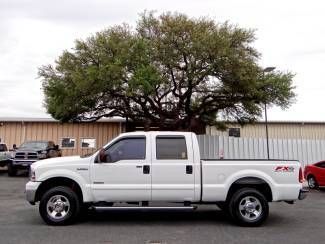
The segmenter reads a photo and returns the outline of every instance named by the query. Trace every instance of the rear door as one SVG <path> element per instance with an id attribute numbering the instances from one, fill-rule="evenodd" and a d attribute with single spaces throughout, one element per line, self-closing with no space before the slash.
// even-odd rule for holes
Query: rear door
<path id="1" fill-rule="evenodd" d="M 185 136 L 181 134 L 177 135 L 173 135 L 154 133 L 151 138 L 152 144 L 152 201 L 194 201 L 194 185 L 193 154 L 191 137 L 189 133 L 186 133 Z"/>

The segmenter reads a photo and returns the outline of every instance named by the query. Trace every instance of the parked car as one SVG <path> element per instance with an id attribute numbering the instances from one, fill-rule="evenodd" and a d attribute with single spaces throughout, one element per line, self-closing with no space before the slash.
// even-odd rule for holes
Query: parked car
<path id="1" fill-rule="evenodd" d="M 13 155 L 14 154 L 10 151 L 8 149 L 7 145 L 4 143 L 0 143 L 0 167 L 6 166 L 11 160 L 11 159 Z"/>
<path id="2" fill-rule="evenodd" d="M 321 161 L 314 164 L 308 165 L 306 166 L 304 171 L 305 173 L 305 177 L 307 180 L 308 184 L 311 189 L 315 189 L 322 186 L 325 186 L 325 161 Z"/>
<path id="3" fill-rule="evenodd" d="M 60 157 L 62 155 L 61 151 L 58 146 L 52 141 L 27 141 L 22 144 L 16 151 L 13 160 L 8 163 L 8 176 L 15 176 L 18 169 L 26 169 L 30 167 L 30 165 L 39 160 L 56 157 Z"/>
<path id="4" fill-rule="evenodd" d="M 39 211 L 41 216 L 46 223 L 52 225 L 62 225 L 71 223 L 78 215 L 80 210 L 90 206 L 97 210 L 124 208 L 113 204 L 122 202 L 133 204 L 132 209 L 194 209 L 201 204 L 218 204 L 237 224 L 245 226 L 256 226 L 261 224 L 267 219 L 269 211 L 268 202 L 277 201 L 283 201 L 291 203 L 306 196 L 306 192 L 302 188 L 303 173 L 299 161 L 277 160 L 216 160 L 200 159 L 199 145 L 195 134 L 188 132 L 133 132 L 122 134 L 89 157 L 82 157 L 78 156 L 49 159 L 31 164 L 30 180 L 26 185 L 26 199 L 32 204 L 39 202 Z"/>

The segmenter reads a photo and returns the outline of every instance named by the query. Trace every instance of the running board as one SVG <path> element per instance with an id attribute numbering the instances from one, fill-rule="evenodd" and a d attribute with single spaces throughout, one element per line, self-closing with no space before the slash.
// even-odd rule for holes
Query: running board
<path id="1" fill-rule="evenodd" d="M 113 207 L 105 206 L 94 206 L 92 207 L 96 210 L 147 210 L 145 209 L 150 210 L 194 210 L 198 207 L 194 206 L 185 206 L 167 207 L 161 207 L 155 206 L 141 207 L 143 206 L 135 207 L 127 207 L 129 206 L 122 207 L 117 207 L 111 206 Z"/>

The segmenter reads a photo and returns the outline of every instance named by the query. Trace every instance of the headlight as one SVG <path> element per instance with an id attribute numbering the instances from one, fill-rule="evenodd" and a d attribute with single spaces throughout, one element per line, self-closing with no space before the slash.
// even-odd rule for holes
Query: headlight
<path id="1" fill-rule="evenodd" d="M 35 181 L 36 179 L 35 171 L 31 166 L 30 169 L 29 175 L 30 181 Z"/>

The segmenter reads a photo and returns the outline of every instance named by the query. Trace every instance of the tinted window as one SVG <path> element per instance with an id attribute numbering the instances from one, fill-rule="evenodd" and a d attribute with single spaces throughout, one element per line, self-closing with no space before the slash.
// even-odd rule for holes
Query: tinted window
<path id="1" fill-rule="evenodd" d="M 156 139 L 156 158 L 159 159 L 187 159 L 187 151 L 185 138 L 181 136 L 179 137 L 168 137 L 158 136 Z"/>
<path id="2" fill-rule="evenodd" d="M 320 162 L 322 163 L 318 163 L 316 166 L 321 168 L 325 168 L 325 162 Z"/>
<path id="3" fill-rule="evenodd" d="M 61 141 L 61 148 L 75 148 L 75 142 L 76 142 L 75 138 L 64 137 L 66 138 L 62 138 Z"/>
<path id="4" fill-rule="evenodd" d="M 240 128 L 229 128 L 229 136 L 238 137 L 240 137 Z"/>
<path id="5" fill-rule="evenodd" d="M 139 137 L 135 138 L 128 138 L 122 139 L 118 141 L 111 146 L 106 150 L 107 161 L 110 162 L 116 162 L 120 160 L 145 159 L 146 147 L 146 141 L 144 137 L 138 138 Z"/>
<path id="6" fill-rule="evenodd" d="M 92 138 L 82 138 L 81 141 L 81 148 L 95 148 L 96 146 L 96 139 Z"/>

